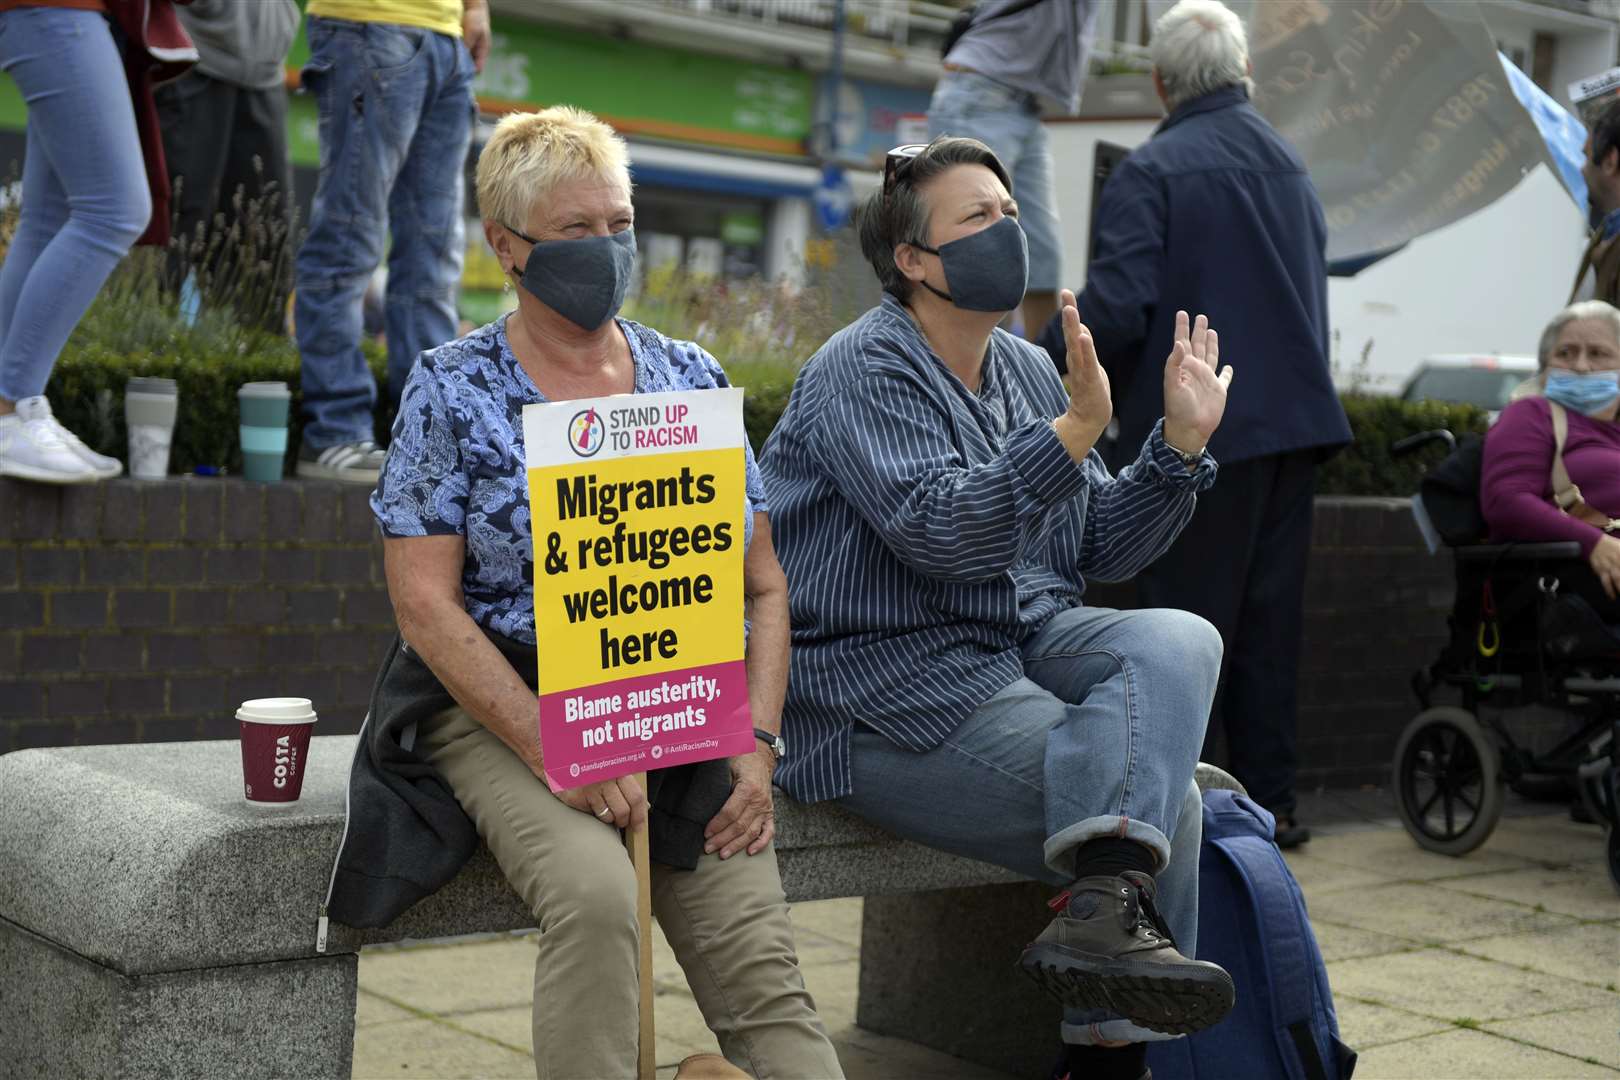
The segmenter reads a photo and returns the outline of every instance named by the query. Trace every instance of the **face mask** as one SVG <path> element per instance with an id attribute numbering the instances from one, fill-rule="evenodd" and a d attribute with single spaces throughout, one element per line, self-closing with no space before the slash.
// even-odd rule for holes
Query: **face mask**
<path id="1" fill-rule="evenodd" d="M 963 310 L 1007 313 L 1022 303 L 1027 283 L 1028 261 L 1027 239 L 1015 218 L 1004 217 L 994 225 L 936 248 L 915 244 L 919 249 L 939 256 L 950 293 L 940 291 L 924 281 L 920 284 L 930 292 Z"/>
<path id="2" fill-rule="evenodd" d="M 586 331 L 595 331 L 618 312 L 634 274 L 636 247 L 633 228 L 606 236 L 539 242 L 512 228 L 512 233 L 533 244 L 519 281 L 523 287 L 547 306 Z"/>
<path id="3" fill-rule="evenodd" d="M 1600 412 L 1620 396 L 1620 371 L 1605 371 L 1582 374 L 1559 369 L 1550 369 L 1544 392 L 1546 398 L 1588 416 Z"/>

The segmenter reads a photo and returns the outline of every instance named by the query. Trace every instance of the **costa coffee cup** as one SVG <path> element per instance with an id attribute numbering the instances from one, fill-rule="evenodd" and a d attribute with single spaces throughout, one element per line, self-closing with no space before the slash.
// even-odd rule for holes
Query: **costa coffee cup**
<path id="1" fill-rule="evenodd" d="M 300 797 L 313 725 L 318 720 L 310 699 L 283 697 L 248 700 L 236 712 L 240 725 L 245 797 L 251 803 L 271 805 L 289 805 Z"/>

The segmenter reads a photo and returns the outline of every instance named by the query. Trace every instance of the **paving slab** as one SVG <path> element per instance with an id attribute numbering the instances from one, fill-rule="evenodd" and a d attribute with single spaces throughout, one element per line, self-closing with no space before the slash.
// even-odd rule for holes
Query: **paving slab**
<path id="1" fill-rule="evenodd" d="M 1330 961 L 1366 956 L 1374 956 L 1426 947 L 1420 943 L 1380 932 L 1330 923 L 1313 915 L 1310 922 L 1325 961 Z"/>
<path id="2" fill-rule="evenodd" d="M 1341 862 L 1317 856 L 1299 849 L 1283 853 L 1289 869 L 1308 897 L 1370 887 L 1398 880 L 1396 876 L 1373 869 L 1356 866 L 1348 866 Z"/>
<path id="3" fill-rule="evenodd" d="M 1526 869 L 1447 880 L 1435 883 L 1438 888 L 1507 900 L 1585 919 L 1620 919 L 1620 892 L 1615 891 L 1602 865 L 1594 862 L 1581 864 L 1536 865 Z"/>
<path id="4" fill-rule="evenodd" d="M 1620 1076 L 1620 995 L 1604 990 L 1603 967 L 1613 967 L 1620 983 L 1620 909 L 1608 887 L 1594 833 L 1555 814 L 1505 819 L 1482 850 L 1462 860 L 1425 853 L 1388 819 L 1388 809 L 1371 794 L 1345 803 L 1342 822 L 1320 829 L 1311 844 L 1287 857 L 1303 888 L 1329 969 L 1346 1041 L 1362 1053 L 1357 1078 L 1399 1077 L 1424 1080 Z M 529 1012 L 535 935 L 364 951 L 354 1077 L 531 1077 Z M 943 1080 L 1008 1080 L 1008 1076 L 906 1042 L 865 1032 L 854 1025 L 862 903 L 859 899 L 796 904 L 792 910 L 802 971 L 851 1080 L 926 1076 Z M 690 1053 L 717 1050 L 660 930 L 654 932 L 655 984 L 658 994 L 660 1080 L 672 1080 L 675 1064 Z M 420 1018 L 384 998 L 443 1015 L 442 1023 Z M 1590 912 L 1613 915 L 1597 923 L 1573 917 Z M 1481 1031 L 1455 1028 L 1462 1017 L 1482 1024 Z"/>
<path id="5" fill-rule="evenodd" d="M 1531 972 L 1433 947 L 1415 952 L 1337 961 L 1328 965 L 1330 981 L 1335 993 L 1448 1021 L 1467 1019 L 1482 1022 L 1537 1015 L 1557 1010 L 1593 1008 L 1615 1003 L 1616 996 L 1608 991 L 1537 972 Z"/>
<path id="6" fill-rule="evenodd" d="M 523 1053 L 532 1059 L 533 1051 L 532 1026 L 532 1009 L 526 1005 L 498 1009 L 461 1013 L 446 1020 L 453 1027 L 515 1050 L 521 1048 Z M 659 1020 L 664 1019 L 660 1011 Z"/>
<path id="7" fill-rule="evenodd" d="M 1370 828 L 1327 836 L 1328 843 L 1311 842 L 1308 853 L 1311 857 L 1395 879 L 1421 881 L 1464 876 L 1522 868 L 1532 860 L 1495 848 L 1490 843 L 1461 858 L 1436 854 L 1420 848 L 1402 829 Z"/>
<path id="8" fill-rule="evenodd" d="M 1342 1041 L 1359 1052 L 1371 1047 L 1452 1029 L 1452 1023 L 1377 1004 L 1373 1004 L 1348 996 L 1341 987 L 1334 986 L 1334 1001 Z"/>
<path id="9" fill-rule="evenodd" d="M 1344 893 L 1332 893 L 1314 897 L 1306 895 L 1312 918 L 1428 943 L 1444 943 L 1503 934 L 1555 928 L 1574 924 L 1576 920 L 1570 916 L 1538 911 L 1524 905 L 1435 888 L 1430 884 L 1403 882 Z"/>
<path id="10" fill-rule="evenodd" d="M 858 949 L 860 944 L 863 903 L 861 898 L 818 901 L 791 905 L 790 914 L 795 930 L 810 930 L 827 938 Z"/>
<path id="11" fill-rule="evenodd" d="M 1529 1046 L 1486 1032 L 1461 1029 L 1372 1048 L 1360 1055 L 1355 1072 L 1355 1080 L 1584 1080 L 1588 1078 L 1614 1079 L 1617 1071 L 1541 1048 Z"/>
<path id="12" fill-rule="evenodd" d="M 369 1026 L 357 1031 L 353 1080 L 373 1080 L 379 1078 L 427 1077 L 444 1080 L 534 1080 L 534 1065 L 530 1056 L 466 1034 L 437 1021 L 421 1019 Z"/>
<path id="13" fill-rule="evenodd" d="M 459 944 L 362 950 L 359 979 L 361 988 L 416 1009 L 445 1016 L 529 1004 L 532 999 L 536 945 L 532 936 L 494 938 Z"/>
<path id="14" fill-rule="evenodd" d="M 1008 1080 L 1029 1080 L 949 1056 L 904 1040 L 884 1037 L 854 1027 L 833 1036 L 833 1040 L 847 1080 Z"/>
<path id="15" fill-rule="evenodd" d="M 1486 1026 L 1486 1030 L 1508 1036 L 1540 1047 L 1594 1060 L 1620 1071 L 1620 1002 L 1600 1008 L 1553 1014 L 1540 1017 L 1496 1022 Z"/>
<path id="16" fill-rule="evenodd" d="M 357 994 L 356 1024 L 357 1028 L 382 1023 L 390 1023 L 419 1018 L 416 1014 L 397 1006 L 374 994 L 363 989 Z"/>
<path id="17" fill-rule="evenodd" d="M 1543 864 L 1600 862 L 1604 857 L 1604 835 L 1600 826 L 1575 823 L 1569 819 L 1565 811 L 1530 818 L 1503 818 L 1486 842 L 1483 848 L 1521 857 Z"/>
<path id="18" fill-rule="evenodd" d="M 1620 921 L 1605 923 L 1579 924 L 1552 930 L 1506 935 L 1464 942 L 1454 947 L 1469 954 L 1543 972 L 1563 978 L 1612 989 L 1620 985 Z"/>
<path id="19" fill-rule="evenodd" d="M 655 996 L 657 1052 L 656 1059 L 660 1067 L 673 1067 L 692 1054 L 718 1051 L 717 1041 L 702 1020 L 701 1014 L 690 997 L 659 994 Z M 453 1018 L 454 1026 L 510 1047 L 521 1047 L 532 1058 L 532 1013 L 528 1007 L 522 1007 L 461 1014 Z"/>

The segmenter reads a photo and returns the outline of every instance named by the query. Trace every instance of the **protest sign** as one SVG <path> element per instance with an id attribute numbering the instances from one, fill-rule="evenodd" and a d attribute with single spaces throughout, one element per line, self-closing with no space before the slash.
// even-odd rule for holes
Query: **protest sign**
<path id="1" fill-rule="evenodd" d="M 1615 67 L 1596 75 L 1569 84 L 1568 91 L 1569 98 L 1583 124 L 1590 130 L 1601 113 L 1613 102 L 1620 99 L 1620 67 Z"/>
<path id="2" fill-rule="evenodd" d="M 527 405 L 523 409 L 535 567 L 534 603 L 539 660 L 539 728 L 547 782 L 556 791 L 636 772 L 753 751 L 754 745 L 744 664 L 743 593 L 745 466 L 741 389 L 716 389 Z"/>
<path id="3" fill-rule="evenodd" d="M 1393 248 L 1482 209 L 1508 191 L 1537 163 L 1550 160 L 1541 136 L 1504 74 L 1494 40 L 1475 2 L 1411 0 L 1276 0 L 1256 5 L 1249 29 L 1257 108 L 1302 154 L 1322 201 L 1329 231 L 1328 258 L 1338 260 Z"/>

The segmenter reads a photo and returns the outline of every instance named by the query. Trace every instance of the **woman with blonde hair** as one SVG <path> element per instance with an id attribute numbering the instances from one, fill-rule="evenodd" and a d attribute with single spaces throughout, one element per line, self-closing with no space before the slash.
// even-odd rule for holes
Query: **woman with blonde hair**
<path id="1" fill-rule="evenodd" d="M 757 1077 L 834 1077 L 842 1072 L 798 969 L 774 848 L 771 775 L 785 748 L 778 733 L 787 669 L 787 587 L 774 553 L 761 482 L 751 454 L 746 457 L 745 590 L 749 615 L 746 664 L 757 743 L 749 756 L 650 773 L 647 792 L 628 776 L 552 794 L 545 782 L 538 736 L 531 530 L 521 415 L 525 404 L 590 397 L 724 387 L 726 374 L 704 349 L 616 316 L 633 274 L 636 251 L 627 146 L 606 124 L 576 108 L 556 107 L 503 119 L 481 155 L 476 186 L 486 237 L 503 270 L 519 284 L 517 310 L 458 340 L 423 353 L 409 376 L 372 507 L 382 529 L 388 585 L 403 641 L 385 661 L 353 773 L 349 833 L 334 878 L 332 917 L 352 925 L 374 925 L 449 879 L 481 837 L 541 928 L 533 1004 L 534 1050 L 538 1077 L 630 1077 L 636 1069 L 639 940 L 634 875 L 618 830 L 652 828 L 654 910 L 726 1059 Z"/>

